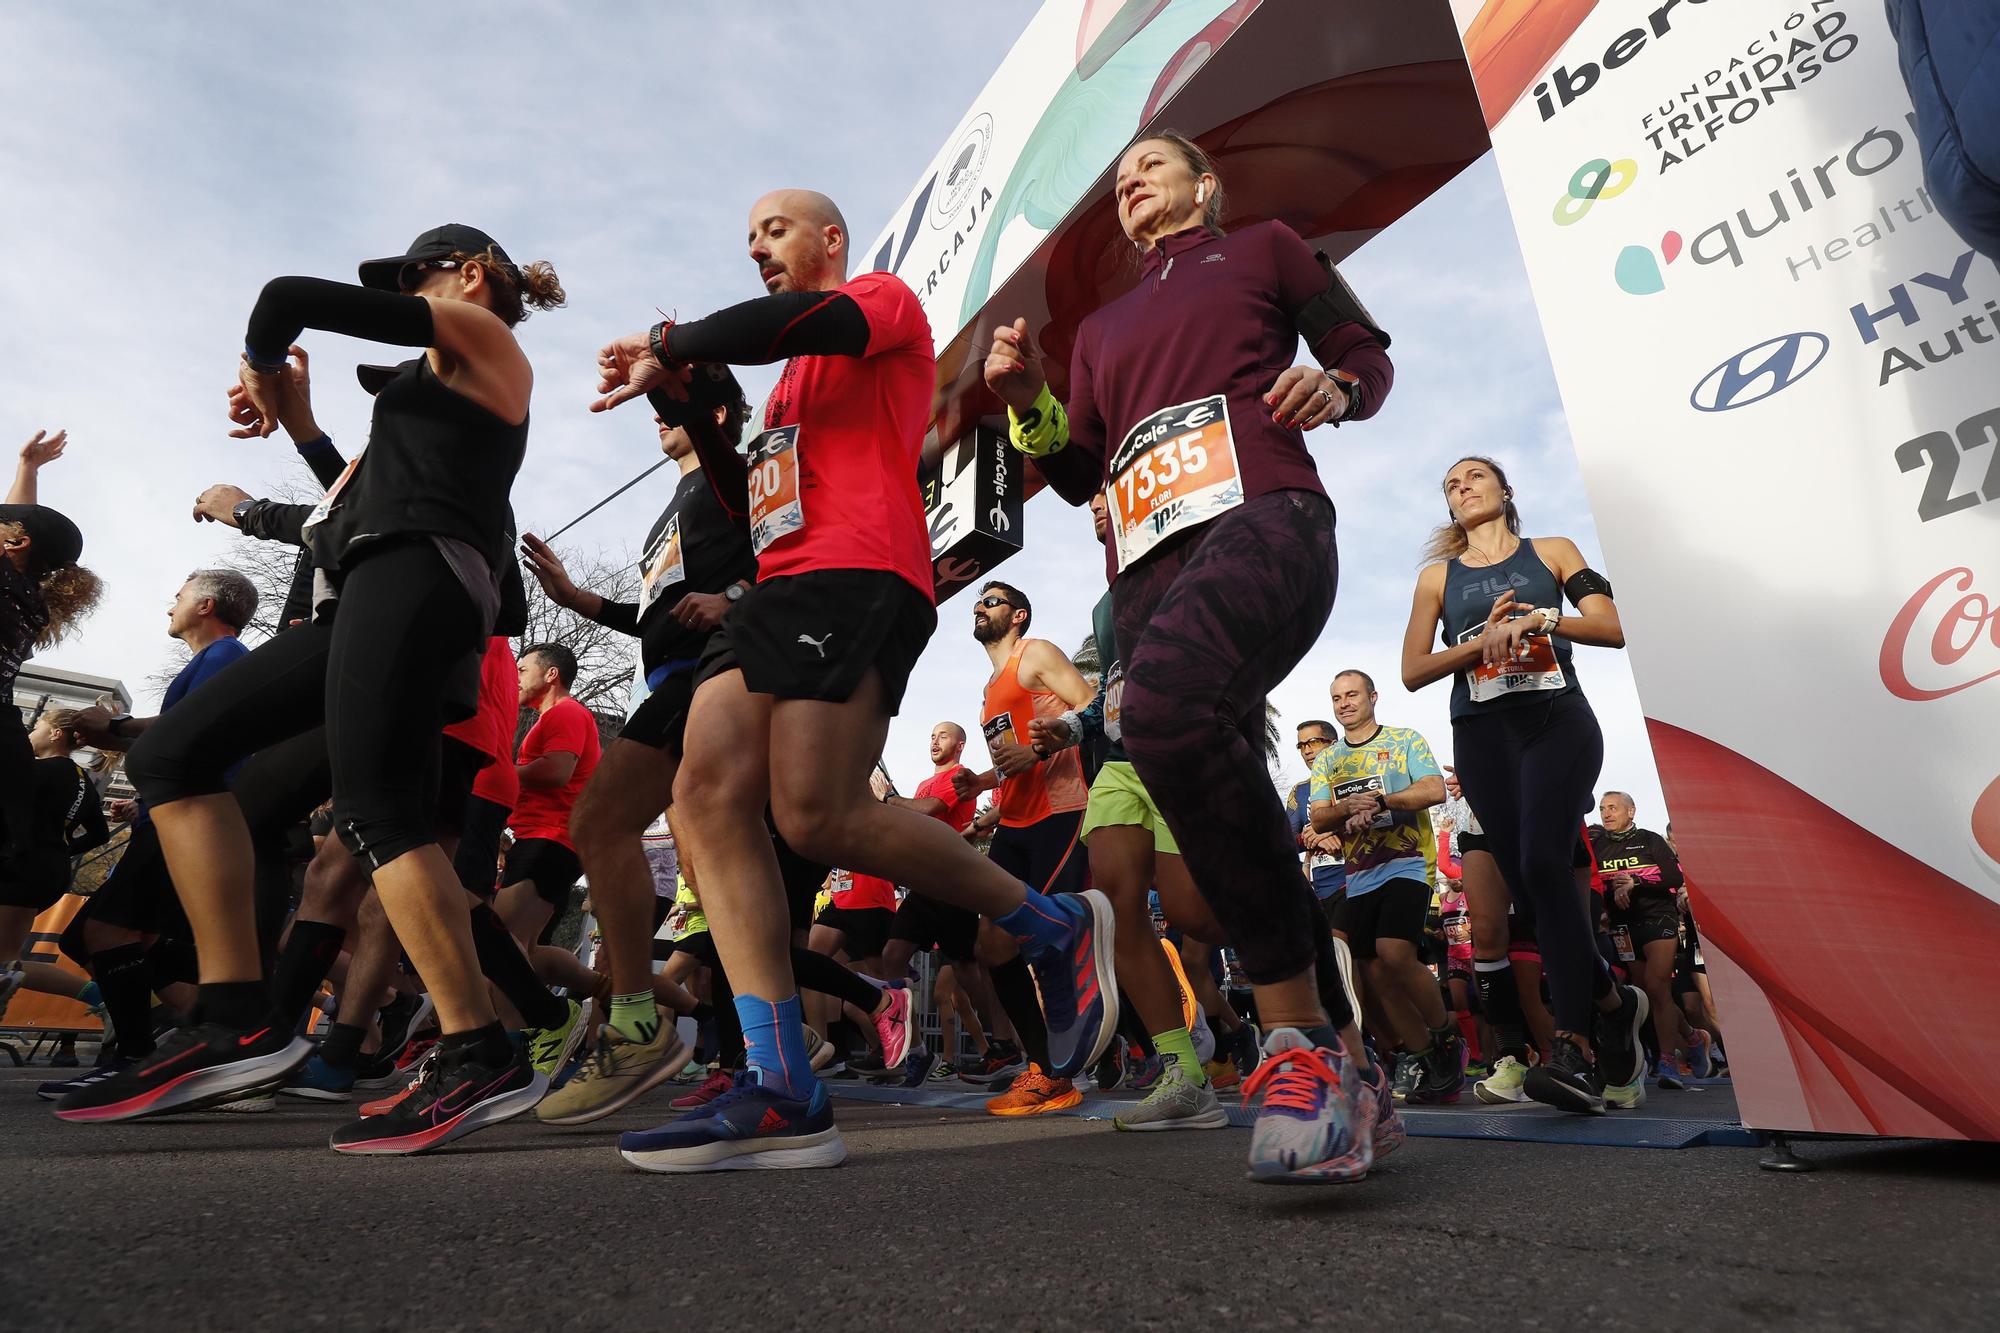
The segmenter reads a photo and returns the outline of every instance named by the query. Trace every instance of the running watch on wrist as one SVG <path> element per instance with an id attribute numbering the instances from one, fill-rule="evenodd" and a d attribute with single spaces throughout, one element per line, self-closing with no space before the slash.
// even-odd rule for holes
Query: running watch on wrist
<path id="1" fill-rule="evenodd" d="M 1331 421 L 1336 426 L 1355 417 L 1362 407 L 1362 389 L 1359 377 L 1350 372 L 1335 368 L 1325 368 L 1325 373 L 1338 382 L 1346 398 L 1346 409 Z"/>
<path id="2" fill-rule="evenodd" d="M 649 334 L 649 346 L 652 356 L 663 366 L 670 365 L 672 360 L 666 349 L 666 337 L 673 324 L 672 320 L 664 320 L 652 327 Z"/>
<path id="3" fill-rule="evenodd" d="M 238 503 L 232 510 L 232 522 L 237 528 L 242 528 L 247 516 L 261 503 L 258 499 L 252 498 Z"/>
<path id="4" fill-rule="evenodd" d="M 723 592 L 726 600 L 733 604 L 739 602 L 745 594 L 746 590 L 740 582 L 736 582 L 729 585 Z"/>

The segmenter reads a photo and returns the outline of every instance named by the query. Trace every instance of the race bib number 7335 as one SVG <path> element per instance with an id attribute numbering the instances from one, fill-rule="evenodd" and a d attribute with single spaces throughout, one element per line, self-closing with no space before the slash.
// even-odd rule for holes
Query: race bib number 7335
<path id="1" fill-rule="evenodd" d="M 1243 488 L 1224 395 L 1219 394 L 1160 410 L 1135 425 L 1111 457 L 1106 495 L 1122 571 L 1171 535 L 1209 521 L 1243 502 Z"/>

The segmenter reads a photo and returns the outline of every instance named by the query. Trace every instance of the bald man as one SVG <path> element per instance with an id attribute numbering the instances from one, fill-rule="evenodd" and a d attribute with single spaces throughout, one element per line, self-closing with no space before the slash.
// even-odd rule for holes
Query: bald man
<path id="1" fill-rule="evenodd" d="M 890 273 L 848 277 L 850 238 L 832 201 L 809 190 L 779 190 L 759 198 L 748 217 L 748 254 L 769 294 L 686 325 L 666 321 L 600 351 L 600 411 L 650 390 L 683 397 L 697 363 L 785 364 L 749 453 L 748 514 L 758 582 L 732 609 L 701 658 L 674 795 L 681 831 L 703 874 L 704 905 L 742 1024 L 753 1078 L 695 1114 L 620 1140 L 624 1159 L 641 1169 L 670 1172 L 835 1166 L 846 1158 L 826 1091 L 810 1068 L 789 945 L 790 914 L 779 866 L 761 826 L 767 804 L 784 839 L 805 858 L 881 878 L 990 919 L 1021 941 L 1047 1010 L 1052 1074 L 1066 1078 L 1084 1070 L 1110 1042 L 1117 1020 L 1110 903 L 1099 894 L 1044 896 L 1013 878 L 940 820 L 870 798 L 868 783 L 912 669 L 936 626 L 928 529 L 917 478 L 936 377 L 931 329 L 914 292 Z"/>

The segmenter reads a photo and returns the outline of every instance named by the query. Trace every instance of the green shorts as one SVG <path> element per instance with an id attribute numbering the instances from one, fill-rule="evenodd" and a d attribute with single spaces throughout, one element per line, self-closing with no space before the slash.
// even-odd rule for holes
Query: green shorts
<path id="1" fill-rule="evenodd" d="M 1128 761 L 1111 761 L 1103 764 L 1092 785 L 1079 837 L 1086 842 L 1096 828 L 1111 826 L 1141 826 L 1152 832 L 1156 853 L 1179 855 L 1180 849 L 1156 805 Z"/>

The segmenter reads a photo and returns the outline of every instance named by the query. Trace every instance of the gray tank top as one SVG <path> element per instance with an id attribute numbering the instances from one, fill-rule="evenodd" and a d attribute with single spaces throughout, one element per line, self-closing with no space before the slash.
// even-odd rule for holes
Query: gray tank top
<path id="1" fill-rule="evenodd" d="M 1554 574 L 1539 556 L 1531 539 L 1522 538 L 1516 552 L 1497 565 L 1470 569 L 1455 558 L 1447 563 L 1442 621 L 1447 646 L 1478 638 L 1495 601 L 1511 588 L 1521 607 L 1562 607 L 1562 593 Z M 1453 719 L 1498 709 L 1548 701 L 1578 690 L 1569 641 L 1538 634 L 1523 640 L 1528 656 L 1504 669 L 1475 668 L 1455 674 L 1450 712 Z"/>

